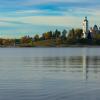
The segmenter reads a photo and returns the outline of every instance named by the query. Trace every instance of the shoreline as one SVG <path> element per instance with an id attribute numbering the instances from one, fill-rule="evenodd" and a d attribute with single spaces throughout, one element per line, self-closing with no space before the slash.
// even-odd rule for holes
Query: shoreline
<path id="1" fill-rule="evenodd" d="M 100 46 L 98 45 L 69 45 L 67 46 L 32 46 L 34 47 L 30 46 L 31 47 L 25 46 L 0 46 L 0 48 L 100 48 Z"/>

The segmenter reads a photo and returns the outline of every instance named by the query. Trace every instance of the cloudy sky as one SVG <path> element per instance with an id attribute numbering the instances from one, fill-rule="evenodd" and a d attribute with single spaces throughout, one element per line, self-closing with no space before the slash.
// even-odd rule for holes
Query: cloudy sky
<path id="1" fill-rule="evenodd" d="M 57 28 L 57 29 L 62 30 L 66 28 L 66 29 L 74 27 L 78 27 L 81 28 L 82 26 L 82 21 L 85 15 L 86 16 L 87 16 L 89 21 L 89 25 L 92 26 L 95 24 L 100 25 L 100 0 L 0 0 L 0 37 L 20 37 L 28 34 L 32 36 L 35 34 L 40 33 L 38 34 L 45 32 L 45 31 L 54 30 Z"/>

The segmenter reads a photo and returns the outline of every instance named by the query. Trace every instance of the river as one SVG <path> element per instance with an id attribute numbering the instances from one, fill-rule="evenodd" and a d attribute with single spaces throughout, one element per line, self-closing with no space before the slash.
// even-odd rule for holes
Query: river
<path id="1" fill-rule="evenodd" d="M 100 48 L 94 48 L 90 47 L 92 48 L 0 48 L 0 100 L 100 100 Z"/>

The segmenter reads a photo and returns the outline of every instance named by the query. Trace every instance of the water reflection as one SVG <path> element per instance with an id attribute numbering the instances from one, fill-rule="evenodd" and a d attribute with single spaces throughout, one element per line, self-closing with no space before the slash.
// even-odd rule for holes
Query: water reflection
<path id="1" fill-rule="evenodd" d="M 83 79 L 86 80 L 88 80 L 89 76 L 91 78 L 98 78 L 100 70 L 100 56 L 95 56 L 91 55 L 93 56 L 87 54 L 87 50 L 85 49 L 84 48 L 81 54 L 82 55 L 75 56 L 77 55 L 73 56 L 72 55 L 70 56 L 71 55 L 67 56 L 62 56 L 58 57 L 60 56 L 52 57 L 39 57 L 31 58 L 32 61 L 31 64 L 33 63 L 33 66 L 37 68 L 37 67 L 39 68 L 43 68 L 41 69 L 47 71 L 52 72 L 50 71 L 55 72 L 66 72 L 66 73 L 70 72 L 75 73 L 79 73 L 80 77 L 81 76 L 83 75 Z M 27 59 L 26 62 L 27 60 L 29 64 L 29 62 Z M 71 76 L 74 75 L 73 73 Z M 91 74 L 92 72 L 92 76 Z"/>
<path id="2" fill-rule="evenodd" d="M 56 48 L 51 48 L 45 49 L 47 48 L 32 49 L 28 49 L 24 48 L 26 49 L 4 49 L 0 51 L 0 100 L 89 100 L 100 100 L 100 88 L 99 90 L 100 84 L 100 58 L 99 49 L 93 49 L 95 48 L 90 49 L 78 48 L 60 48 L 62 49 Z"/>

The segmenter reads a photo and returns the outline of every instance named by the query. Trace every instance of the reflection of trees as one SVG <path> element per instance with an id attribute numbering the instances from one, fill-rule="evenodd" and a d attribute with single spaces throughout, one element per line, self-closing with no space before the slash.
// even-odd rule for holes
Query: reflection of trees
<path id="1" fill-rule="evenodd" d="M 42 61 L 43 59 L 43 64 L 48 66 L 45 67 L 57 67 L 57 68 L 62 67 L 62 68 L 66 66 L 67 64 L 67 57 L 43 57 Z M 51 66 L 49 66 L 49 65 L 50 65 Z"/>
<path id="2" fill-rule="evenodd" d="M 89 64 L 92 65 L 96 65 L 100 64 L 100 57 L 98 56 L 92 56 L 87 58 L 89 58 Z"/>
<path id="3" fill-rule="evenodd" d="M 87 56 L 87 67 L 91 70 L 89 71 L 94 71 L 96 74 L 98 71 L 98 70 L 100 63 L 100 56 Z"/>
<path id="4" fill-rule="evenodd" d="M 99 67 L 100 63 L 100 56 L 83 56 L 84 59 L 82 59 L 86 62 L 84 63 L 83 64 L 83 72 L 86 79 L 87 79 L 89 75 L 88 74 L 89 72 L 92 73 L 93 77 L 95 74 L 96 76 L 99 71 L 100 65 Z M 93 74 L 93 72 L 94 72 L 94 73 Z"/>
<path id="5" fill-rule="evenodd" d="M 42 59 L 43 65 L 51 65 L 50 68 L 51 66 L 54 67 L 63 67 L 63 68 L 67 67 L 71 68 L 75 67 L 79 68 L 78 67 L 82 66 L 82 57 L 80 56 L 70 56 L 72 57 L 68 56 L 66 57 L 43 57 Z M 53 65 L 54 65 L 56 66 L 52 66 Z"/>
<path id="6" fill-rule="evenodd" d="M 69 59 L 69 64 L 72 65 L 82 65 L 82 56 L 73 56 L 69 57 L 68 61 Z"/>
<path id="7" fill-rule="evenodd" d="M 33 61 L 34 65 L 36 65 L 42 67 L 46 67 L 52 69 L 50 68 L 54 68 L 56 70 L 62 70 L 67 71 L 74 72 L 78 73 L 76 72 L 81 72 L 83 71 L 85 77 L 87 78 L 87 76 L 88 76 L 90 72 L 94 72 L 95 73 L 99 72 L 100 56 L 88 56 L 84 54 L 82 55 L 84 56 L 60 56 L 52 57 L 54 56 L 50 57 L 38 57 L 33 59 L 34 63 Z"/>
<path id="8" fill-rule="evenodd" d="M 94 57 L 89 57 L 89 62 L 90 66 L 89 67 L 93 69 L 94 73 L 96 73 L 100 70 L 98 70 L 100 63 L 100 57 L 98 56 L 92 56 Z"/>

